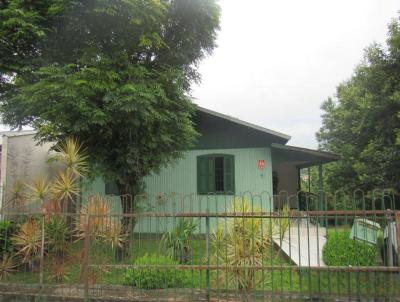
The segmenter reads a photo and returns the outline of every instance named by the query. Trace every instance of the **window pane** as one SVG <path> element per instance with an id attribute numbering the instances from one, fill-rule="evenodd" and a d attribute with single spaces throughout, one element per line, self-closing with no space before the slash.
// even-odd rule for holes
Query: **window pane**
<path id="1" fill-rule="evenodd" d="M 216 192 L 224 192 L 224 158 L 222 157 L 215 157 L 215 186 Z"/>

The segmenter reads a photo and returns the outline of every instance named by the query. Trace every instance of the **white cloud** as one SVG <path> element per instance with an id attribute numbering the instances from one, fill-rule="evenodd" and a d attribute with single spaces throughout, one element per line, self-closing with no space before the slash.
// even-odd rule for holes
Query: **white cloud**
<path id="1" fill-rule="evenodd" d="M 203 79 L 201 86 L 194 86 L 193 95 L 199 105 L 243 119 L 277 131 L 286 132 L 294 138 L 290 143 L 310 147 L 316 147 L 315 133 L 321 125 L 319 105 L 329 96 L 333 95 L 338 84 L 350 77 L 355 66 L 361 61 L 364 49 L 374 41 L 384 43 L 387 31 L 387 24 L 396 16 L 400 6 L 397 0 L 337 0 L 333 1 L 309 0 L 302 1 L 230 0 L 221 0 L 222 15 L 221 28 L 217 42 L 219 46 L 212 56 L 202 62 L 200 69 Z"/>

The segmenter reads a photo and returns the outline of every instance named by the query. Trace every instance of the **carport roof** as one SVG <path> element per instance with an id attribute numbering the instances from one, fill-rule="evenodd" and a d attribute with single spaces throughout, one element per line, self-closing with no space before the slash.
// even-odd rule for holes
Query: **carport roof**
<path id="1" fill-rule="evenodd" d="M 304 168 L 326 163 L 333 162 L 339 160 L 340 156 L 336 154 L 328 152 L 298 147 L 292 146 L 273 143 L 271 144 L 272 152 L 272 156 L 277 155 L 281 158 L 285 160 L 288 164 L 292 164 L 300 168 Z"/>

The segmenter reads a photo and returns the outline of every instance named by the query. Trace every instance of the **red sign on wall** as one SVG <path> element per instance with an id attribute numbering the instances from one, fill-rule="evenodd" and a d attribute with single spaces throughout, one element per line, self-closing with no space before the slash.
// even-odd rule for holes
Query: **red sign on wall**
<path id="1" fill-rule="evenodd" d="M 258 168 L 259 169 L 265 169 L 265 160 L 258 160 L 258 166 L 257 164 Z"/>

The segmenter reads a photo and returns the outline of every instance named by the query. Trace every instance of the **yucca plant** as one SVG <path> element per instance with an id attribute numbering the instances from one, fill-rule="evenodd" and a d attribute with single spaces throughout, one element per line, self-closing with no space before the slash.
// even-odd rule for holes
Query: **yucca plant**
<path id="1" fill-rule="evenodd" d="M 118 248 L 122 248 L 123 244 L 127 238 L 127 234 L 124 231 L 120 220 L 112 220 L 111 215 L 111 208 L 109 203 L 106 199 L 99 195 L 97 195 L 88 197 L 87 203 L 82 206 L 79 217 L 76 222 L 76 231 L 78 239 L 84 239 L 88 230 L 90 238 L 96 240 L 110 244 L 112 249 Z"/>
<path id="2" fill-rule="evenodd" d="M 47 200 L 42 206 L 42 211 L 44 214 L 45 222 L 49 221 L 53 215 L 60 215 L 62 212 L 61 205 L 57 199 L 49 199 L 51 200 Z"/>
<path id="3" fill-rule="evenodd" d="M 190 239 L 197 229 L 197 224 L 192 220 L 184 218 L 178 219 L 178 221 L 174 229 L 171 231 L 165 233 L 162 238 L 162 244 L 166 253 L 172 258 L 186 264 L 189 259 L 190 249 Z"/>
<path id="4" fill-rule="evenodd" d="M 52 215 L 46 223 L 45 228 L 46 241 L 48 246 L 49 252 L 54 254 L 56 258 L 60 258 L 68 252 L 69 248 L 69 240 L 70 232 L 66 222 L 66 219 L 60 215 Z"/>
<path id="5" fill-rule="evenodd" d="M 57 155 L 54 156 L 52 160 L 58 161 L 65 165 L 65 169 L 70 172 L 77 177 L 81 177 L 86 175 L 88 171 L 88 156 L 86 155 L 86 151 L 81 143 L 78 142 L 77 139 L 71 137 L 66 139 L 55 147 L 55 151 L 57 151 Z"/>
<path id="6" fill-rule="evenodd" d="M 58 261 L 56 260 L 53 264 L 52 262 L 51 268 L 49 272 L 48 280 L 51 282 L 61 283 L 70 279 L 70 274 L 65 271 L 65 265 L 62 261 Z"/>
<path id="7" fill-rule="evenodd" d="M 4 280 L 8 278 L 15 270 L 17 266 L 17 264 L 14 258 L 14 256 L 6 254 L 5 253 L 0 261 L 0 280 Z"/>
<path id="8" fill-rule="evenodd" d="M 263 281 L 262 276 L 256 275 L 256 271 L 252 267 L 262 266 L 265 259 L 270 257 L 273 246 L 273 238 L 276 236 L 282 236 L 286 231 L 288 218 L 267 218 L 251 217 L 252 213 L 259 213 L 263 210 L 259 207 L 253 206 L 248 200 L 237 199 L 233 201 L 230 212 L 248 214 L 248 217 L 229 218 L 224 225 L 218 225 L 216 230 L 212 236 L 211 242 L 215 252 L 211 259 L 212 262 L 216 264 L 237 267 L 237 269 L 232 269 L 226 274 L 219 274 L 217 282 L 224 285 L 226 281 L 232 286 L 240 290 L 248 291 L 252 289 Z M 278 219 L 282 219 L 281 223 Z"/>
<path id="9" fill-rule="evenodd" d="M 103 233 L 110 227 L 111 223 L 110 215 L 111 213 L 111 209 L 108 201 L 98 194 L 94 196 L 89 196 L 86 204 L 81 207 L 79 217 L 76 223 L 76 229 L 79 238 L 84 238 L 87 227 L 89 227 L 90 235 L 94 237 L 99 237 Z M 89 215 L 90 219 L 88 220 Z"/>
<path id="10" fill-rule="evenodd" d="M 73 198 L 79 194 L 79 187 L 77 181 L 77 177 L 71 172 L 67 170 L 68 171 L 63 171 L 59 173 L 56 179 L 53 184 L 52 189 L 52 191 L 54 195 L 58 200 L 69 201 L 73 200 Z"/>
<path id="11" fill-rule="evenodd" d="M 6 199 L 3 205 L 2 204 L 2 209 L 11 209 L 21 207 L 25 205 L 26 205 L 26 195 L 25 188 L 26 190 L 26 185 L 24 181 L 20 179 L 16 179 L 12 184 L 10 187 L 6 186 L 7 190 Z"/>
<path id="12" fill-rule="evenodd" d="M 105 242 L 110 244 L 112 249 L 117 248 L 115 247 L 122 248 L 125 239 L 126 240 L 127 239 L 127 235 L 123 232 L 122 226 L 120 221 L 114 221 L 107 225 L 105 229 L 102 230 L 99 234 L 100 238 Z"/>
<path id="13" fill-rule="evenodd" d="M 32 183 L 27 185 L 31 192 L 31 195 L 34 200 L 39 201 L 42 206 L 43 204 L 49 196 L 51 192 L 51 185 L 48 180 L 45 176 L 39 176 L 38 178 L 34 179 Z"/>
<path id="14" fill-rule="evenodd" d="M 19 254 L 23 257 L 22 260 L 23 263 L 28 263 L 32 266 L 34 258 L 36 257 L 41 249 L 41 241 L 42 237 L 40 223 L 34 219 L 30 219 L 21 225 L 18 232 L 12 237 L 12 240 L 17 249 Z"/>

